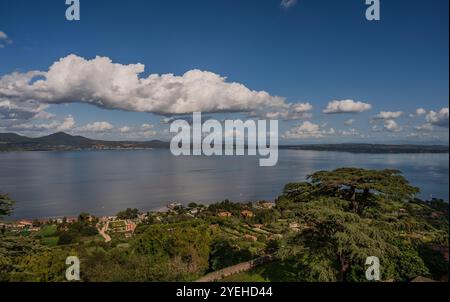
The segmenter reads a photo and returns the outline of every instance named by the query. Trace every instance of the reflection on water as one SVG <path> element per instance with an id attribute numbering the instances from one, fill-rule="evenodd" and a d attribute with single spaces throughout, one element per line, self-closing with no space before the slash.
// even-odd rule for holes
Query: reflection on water
<path id="1" fill-rule="evenodd" d="M 249 201 L 275 198 L 287 182 L 303 181 L 307 175 L 318 170 L 327 170 L 345 166 L 359 167 L 376 169 L 393 168 L 401 170 L 412 184 L 421 187 L 423 198 L 438 197 L 448 200 L 449 166 L 448 154 L 358 154 L 331 152 L 280 150 L 279 161 L 276 167 L 258 167 L 258 157 L 173 157 L 169 150 L 140 150 L 138 151 L 93 151 L 71 152 L 17 152 L 0 154 L 0 191 L 11 195 L 17 202 L 13 218 L 69 216 L 85 211 L 98 215 L 111 214 L 128 207 L 136 207 L 143 210 L 154 210 L 162 208 L 170 201 L 211 203 L 227 199 L 234 201 Z"/>

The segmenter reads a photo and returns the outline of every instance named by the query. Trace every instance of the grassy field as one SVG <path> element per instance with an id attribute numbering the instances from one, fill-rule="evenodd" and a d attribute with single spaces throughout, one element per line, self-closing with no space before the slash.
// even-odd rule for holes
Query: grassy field
<path id="1" fill-rule="evenodd" d="M 57 232 L 57 226 L 55 225 L 45 225 L 47 226 L 43 226 L 41 230 L 40 230 L 34 235 L 37 237 L 43 238 L 47 237 L 51 237 L 55 235 Z"/>
<path id="2" fill-rule="evenodd" d="M 51 237 L 46 237 L 42 239 L 41 238 L 41 243 L 44 245 L 51 247 L 56 246 L 58 243 L 59 237 L 57 236 L 53 236 Z"/>
<path id="3" fill-rule="evenodd" d="M 114 221 L 109 223 L 109 226 L 114 229 L 118 228 L 122 228 L 126 227 L 126 223 L 123 221 Z"/>

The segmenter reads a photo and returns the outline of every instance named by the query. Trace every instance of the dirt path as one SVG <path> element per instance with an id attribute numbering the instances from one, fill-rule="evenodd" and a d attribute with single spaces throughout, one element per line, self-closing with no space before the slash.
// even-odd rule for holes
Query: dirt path
<path id="1" fill-rule="evenodd" d="M 105 240 L 105 242 L 109 242 L 111 241 L 111 237 L 106 233 L 107 228 L 108 230 L 109 222 L 105 222 L 107 223 L 102 227 L 104 228 L 97 228 L 99 233 Z"/>
<path id="2" fill-rule="evenodd" d="M 221 270 L 210 273 L 195 281 L 198 282 L 213 282 L 218 281 L 224 278 L 232 275 L 250 270 L 258 266 L 269 262 L 273 260 L 273 255 L 268 255 L 252 260 L 229 267 L 225 268 Z"/>

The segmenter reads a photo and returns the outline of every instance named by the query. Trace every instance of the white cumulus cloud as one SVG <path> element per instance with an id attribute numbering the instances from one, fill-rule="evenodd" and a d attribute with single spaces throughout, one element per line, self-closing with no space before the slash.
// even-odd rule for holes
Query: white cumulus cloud
<path id="1" fill-rule="evenodd" d="M 412 118 L 417 117 L 419 116 L 424 115 L 428 112 L 423 108 L 417 108 L 414 113 L 413 113 L 409 115 Z"/>
<path id="2" fill-rule="evenodd" d="M 142 130 L 146 131 L 154 128 L 154 125 L 152 124 L 145 123 L 141 125 L 141 130 Z"/>
<path id="3" fill-rule="evenodd" d="M 75 119 L 70 115 L 65 117 L 63 121 L 54 121 L 47 123 L 36 123 L 28 122 L 13 124 L 8 127 L 8 130 L 17 131 L 34 131 L 38 132 L 53 131 L 68 131 L 73 129 L 75 125 Z"/>
<path id="4" fill-rule="evenodd" d="M 358 101 L 350 100 L 345 100 L 337 101 L 339 100 L 334 100 L 330 102 L 329 102 L 327 106 L 324 110 L 323 112 L 328 114 L 341 113 L 358 113 L 370 110 L 372 108 L 371 104 L 366 103 Z"/>
<path id="5" fill-rule="evenodd" d="M 125 127 L 122 127 L 119 129 L 120 133 L 129 133 L 131 130 L 131 128 L 127 126 L 123 126 Z"/>
<path id="6" fill-rule="evenodd" d="M 388 120 L 390 119 L 386 120 L 385 119 L 384 125 L 384 129 L 391 132 L 397 132 L 401 131 L 401 127 L 393 120 Z"/>
<path id="7" fill-rule="evenodd" d="M 113 129 L 114 127 L 113 125 L 108 122 L 104 121 L 97 121 L 99 122 L 95 122 L 87 124 L 84 126 L 79 128 L 78 131 L 85 132 L 105 132 Z"/>
<path id="8" fill-rule="evenodd" d="M 402 111 L 394 111 L 396 112 L 388 111 L 383 111 L 374 116 L 374 119 L 395 119 L 400 117 L 404 114 L 403 113 Z"/>
<path id="9" fill-rule="evenodd" d="M 154 137 L 154 136 L 158 135 L 158 131 L 154 130 L 154 125 L 152 124 L 145 123 L 137 127 L 129 126 L 124 126 L 118 129 L 120 135 L 125 137 L 129 139 L 138 139 Z"/>
<path id="10" fill-rule="evenodd" d="M 322 137 L 326 135 L 331 135 L 335 133 L 334 127 L 327 130 L 322 128 L 324 127 L 310 122 L 306 121 L 301 124 L 290 129 L 290 130 L 286 131 L 283 137 L 288 139 L 311 138 L 318 138 Z"/>
<path id="11" fill-rule="evenodd" d="M 449 108 L 442 108 L 439 112 L 431 111 L 426 115 L 426 121 L 431 124 L 436 126 L 443 127 L 448 127 L 449 125 Z"/>
<path id="12" fill-rule="evenodd" d="M 61 132 L 72 130 L 75 126 L 75 119 L 72 117 L 74 116 L 68 115 L 64 120 L 57 128 L 58 131 L 63 131 Z"/>
<path id="13" fill-rule="evenodd" d="M 309 112 L 314 108 L 310 103 L 290 103 L 279 107 L 276 111 L 256 112 L 252 112 L 251 115 L 265 119 L 282 120 L 286 121 L 291 120 L 306 119 L 311 117 L 313 115 Z"/>
<path id="14" fill-rule="evenodd" d="M 144 72 L 144 64 L 133 64 L 125 65 L 112 62 L 111 58 L 98 56 L 93 59 L 87 59 L 74 55 L 69 55 L 52 64 L 48 71 L 32 71 L 25 73 L 14 73 L 0 77 L 0 99 L 12 102 L 19 106 L 32 100 L 48 104 L 78 102 L 86 103 L 105 108 L 154 113 L 163 115 L 191 113 L 195 111 L 208 112 L 248 112 L 274 108 L 296 107 L 286 102 L 284 98 L 271 95 L 264 91 L 254 91 L 239 83 L 229 82 L 226 78 L 214 73 L 195 69 L 178 76 L 171 74 L 152 74 L 146 77 L 139 76 Z"/>
<path id="15" fill-rule="evenodd" d="M 35 118 L 38 119 L 49 119 L 55 115 L 50 114 L 44 110 L 49 106 L 32 100 L 29 100 L 24 102 L 18 103 L 8 99 L 0 97 L 0 119 L 5 120 L 16 120 L 14 121 L 23 120 L 27 120 Z"/>

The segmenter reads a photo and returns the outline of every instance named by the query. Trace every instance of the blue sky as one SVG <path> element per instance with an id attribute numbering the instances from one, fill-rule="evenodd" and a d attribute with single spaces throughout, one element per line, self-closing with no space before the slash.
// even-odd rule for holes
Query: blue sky
<path id="1" fill-rule="evenodd" d="M 167 89 L 167 81 L 176 81 L 181 87 L 176 96 L 188 91 L 188 101 L 208 115 L 222 119 L 276 116 L 280 119 L 280 135 L 285 143 L 338 142 L 379 142 L 448 143 L 449 56 L 448 49 L 448 0 L 381 0 L 381 21 L 370 22 L 365 19 L 365 0 L 299 0 L 289 7 L 283 7 L 280 0 L 204 0 L 154 1 L 142 0 L 120 1 L 81 0 L 81 21 L 70 22 L 65 19 L 65 0 L 5 0 L 0 2 L 0 78 L 0 132 L 10 131 L 35 136 L 62 130 L 91 137 L 110 139 L 167 139 L 168 125 L 160 121 L 189 110 L 176 106 L 173 94 L 162 99 L 168 104 L 149 105 L 157 94 L 143 83 L 129 84 L 122 77 L 122 71 L 131 69 L 130 64 L 144 64 L 146 70 L 137 76 L 144 79 L 153 74 L 173 74 L 174 78 L 158 78 L 158 85 Z M 41 85 L 32 85 L 33 81 L 45 80 L 45 74 L 31 80 L 28 86 L 16 88 L 6 77 L 16 73 L 19 82 L 30 71 L 48 72 L 50 66 L 61 59 L 68 64 L 58 68 L 57 78 L 66 73 L 71 74 L 70 63 L 85 67 L 73 72 L 78 80 L 73 86 L 85 87 L 96 81 L 110 83 L 112 75 L 120 78 L 121 87 L 132 92 L 133 97 L 118 100 L 116 96 L 108 98 L 110 91 L 96 92 L 94 83 L 84 91 L 57 86 L 58 80 L 45 82 L 45 97 Z M 187 78 L 177 78 L 192 70 L 201 70 L 200 74 L 191 75 L 201 82 L 211 78 L 211 74 L 227 78 L 222 81 L 213 76 L 213 87 L 205 86 L 208 94 L 197 98 L 196 92 L 204 93 Z M 104 74 L 93 71 L 99 66 L 110 66 L 114 63 L 121 65 L 120 71 Z M 111 63 L 94 61 L 97 56 L 111 59 Z M 247 90 L 242 92 L 232 82 L 244 85 Z M 259 99 L 257 93 L 265 90 L 268 95 Z M 233 113 L 223 113 L 221 102 Z"/>

